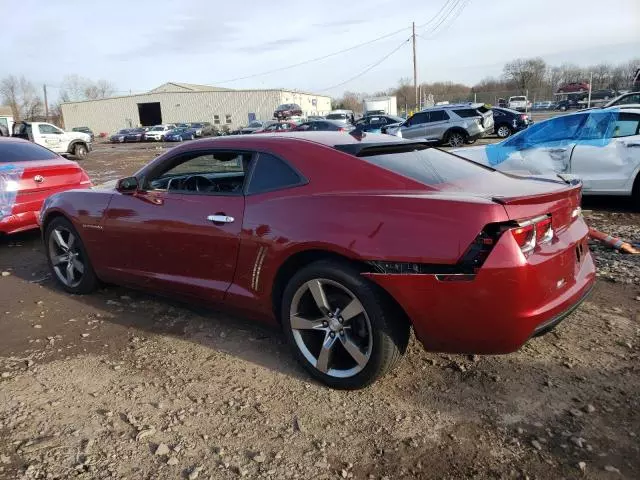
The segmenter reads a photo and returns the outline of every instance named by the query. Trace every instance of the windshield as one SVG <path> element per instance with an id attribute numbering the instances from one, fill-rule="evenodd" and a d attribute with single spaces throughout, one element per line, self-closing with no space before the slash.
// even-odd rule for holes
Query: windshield
<path id="1" fill-rule="evenodd" d="M 518 96 L 516 97 L 511 97 L 510 101 L 525 101 L 526 99 L 526 97 L 522 96 Z"/>
<path id="2" fill-rule="evenodd" d="M 202 128 L 204 125 L 201 123 L 192 123 L 191 126 L 197 128 Z"/>
<path id="3" fill-rule="evenodd" d="M 164 127 L 160 126 L 156 126 L 150 129 L 152 130 L 149 131 L 163 131 L 164 129 Z"/>
<path id="4" fill-rule="evenodd" d="M 579 129 L 588 115 L 582 114 L 575 114 L 561 116 L 537 123 L 502 142 L 503 145 L 511 147 L 526 148 L 546 143 L 570 140 L 576 137 Z"/>
<path id="5" fill-rule="evenodd" d="M 9 141 L 7 142 L 0 142 L 0 163 L 5 163 L 27 161 L 32 161 L 58 159 L 59 156 L 46 148 L 30 142 L 14 141 Z"/>
<path id="6" fill-rule="evenodd" d="M 118 134 L 127 134 L 131 131 L 127 129 L 123 129 L 119 131 L 118 130 Z"/>
<path id="7" fill-rule="evenodd" d="M 435 185 L 447 183 L 452 183 L 469 178 L 476 178 L 482 175 L 491 175 L 493 170 L 434 148 L 397 153 L 388 153 L 361 157 L 362 159 L 381 167 L 417 181 L 426 185 Z"/>

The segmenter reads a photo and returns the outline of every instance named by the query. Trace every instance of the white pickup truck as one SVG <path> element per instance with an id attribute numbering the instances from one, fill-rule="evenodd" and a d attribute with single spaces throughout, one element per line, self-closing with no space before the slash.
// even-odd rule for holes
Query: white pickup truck
<path id="1" fill-rule="evenodd" d="M 528 100 L 526 96 L 513 96 L 509 97 L 508 104 L 508 108 L 513 110 L 522 111 L 526 111 L 528 104 Z"/>
<path id="2" fill-rule="evenodd" d="M 66 132 L 51 124 L 42 122 L 16 122 L 13 127 L 13 136 L 29 140 L 35 143 L 45 147 L 61 155 L 72 155 L 78 159 L 85 159 L 92 148 L 90 135 L 80 132 Z"/>

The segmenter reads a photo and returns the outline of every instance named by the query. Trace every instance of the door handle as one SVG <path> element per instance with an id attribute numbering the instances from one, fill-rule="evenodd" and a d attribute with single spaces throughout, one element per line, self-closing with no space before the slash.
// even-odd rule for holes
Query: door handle
<path id="1" fill-rule="evenodd" d="M 563 153 L 567 151 L 567 149 L 565 148 L 550 148 L 546 150 L 550 153 Z"/>
<path id="2" fill-rule="evenodd" d="M 640 147 L 640 143 L 634 143 L 630 142 L 628 143 L 624 143 L 625 147 L 629 148 Z"/>
<path id="3" fill-rule="evenodd" d="M 207 220 L 214 223 L 231 223 L 235 221 L 234 217 L 229 216 L 222 214 L 214 214 L 216 215 L 211 215 L 207 216 Z"/>

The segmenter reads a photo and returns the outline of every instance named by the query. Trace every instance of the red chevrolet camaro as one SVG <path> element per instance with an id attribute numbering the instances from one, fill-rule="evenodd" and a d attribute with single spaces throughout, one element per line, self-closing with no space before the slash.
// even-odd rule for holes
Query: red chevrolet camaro
<path id="1" fill-rule="evenodd" d="M 38 216 L 44 199 L 55 193 L 75 188 L 86 188 L 92 186 L 89 178 L 82 168 L 75 162 L 68 160 L 41 146 L 22 139 L 7 137 L 0 137 L 0 234 L 10 234 L 39 227 Z"/>
<path id="2" fill-rule="evenodd" d="M 42 225 L 47 254 L 55 278 L 68 293 L 88 293 L 102 281 L 138 287 L 185 300 L 224 306 L 265 322 L 281 325 L 298 359 L 313 376 L 335 388 L 360 388 L 374 381 L 394 365 L 406 348 L 411 326 L 427 350 L 491 354 L 513 352 L 533 336 L 549 331 L 581 302 L 595 281 L 595 267 L 587 245 L 587 227 L 580 213 L 581 185 L 568 183 L 558 177 L 530 179 L 505 174 L 428 146 L 384 135 L 307 132 L 287 134 L 220 137 L 195 141 L 169 150 L 131 177 L 120 180 L 115 189 L 64 192 L 50 197 L 43 206 Z"/>

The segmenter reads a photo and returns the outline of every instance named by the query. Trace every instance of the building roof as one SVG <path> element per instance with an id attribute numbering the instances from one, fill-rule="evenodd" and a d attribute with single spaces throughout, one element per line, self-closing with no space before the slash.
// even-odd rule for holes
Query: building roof
<path id="1" fill-rule="evenodd" d="M 0 106 L 0 116 L 13 116 L 13 113 L 11 107 L 7 106 Z"/>
<path id="2" fill-rule="evenodd" d="M 148 93 L 175 91 L 181 92 L 184 91 L 228 91 L 232 90 L 232 89 L 207 85 L 196 84 L 176 82 L 167 82 L 149 91 Z"/>

